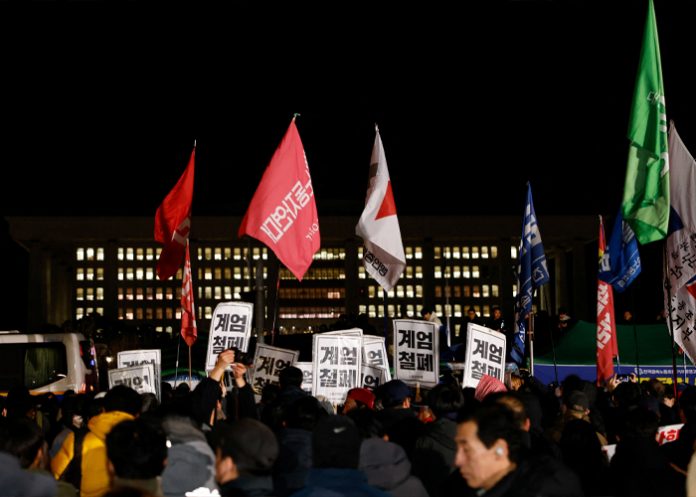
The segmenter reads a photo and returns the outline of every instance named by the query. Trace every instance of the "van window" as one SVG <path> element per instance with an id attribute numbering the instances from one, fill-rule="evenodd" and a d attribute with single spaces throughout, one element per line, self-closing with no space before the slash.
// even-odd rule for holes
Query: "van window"
<path id="1" fill-rule="evenodd" d="M 7 390 L 16 385 L 17 381 L 22 381 L 24 385 L 30 389 L 38 388 L 49 384 L 67 376 L 67 363 L 66 350 L 63 343 L 5 343 L 0 349 L 0 390 Z M 18 372 L 22 373 L 22 377 L 18 379 Z"/>

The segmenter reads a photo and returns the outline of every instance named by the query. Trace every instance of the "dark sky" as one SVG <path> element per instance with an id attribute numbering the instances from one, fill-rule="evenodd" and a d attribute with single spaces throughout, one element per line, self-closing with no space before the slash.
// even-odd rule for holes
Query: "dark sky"
<path id="1" fill-rule="evenodd" d="M 194 139 L 198 141 L 193 215 L 242 215 L 294 112 L 302 114 L 296 122 L 306 150 L 320 214 L 359 215 L 363 207 L 375 121 L 380 126 L 397 205 L 400 214 L 521 214 L 527 179 L 532 183 L 537 214 L 615 214 L 621 198 L 628 146 L 626 133 L 647 5 L 645 0 L 489 1 L 471 2 L 278 2 L 226 2 L 225 10 L 175 2 L 109 4 L 97 2 L 40 2 L 0 6 L 2 78 L 0 115 L 3 174 L 0 213 L 7 215 L 151 215 L 184 170 Z M 696 33 L 693 1 L 655 0 L 669 119 L 674 119 L 686 145 L 696 152 L 696 97 L 693 74 Z"/>

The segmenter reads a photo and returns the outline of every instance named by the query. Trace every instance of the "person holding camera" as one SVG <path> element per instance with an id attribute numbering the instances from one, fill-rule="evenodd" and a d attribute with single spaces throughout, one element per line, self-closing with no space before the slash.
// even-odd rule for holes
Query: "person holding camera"
<path id="1" fill-rule="evenodd" d="M 251 418 L 258 419 L 253 389 L 246 379 L 247 365 L 244 364 L 246 356 L 237 349 L 230 348 L 219 354 L 215 365 L 208 378 L 204 379 L 195 389 L 200 389 L 202 383 L 208 380 L 207 389 L 212 389 L 212 382 L 216 385 L 221 394 L 220 401 L 212 415 L 214 421 L 220 419 L 237 420 L 243 418 Z M 229 391 L 224 384 L 224 375 L 228 370 L 233 378 L 232 387 Z"/>

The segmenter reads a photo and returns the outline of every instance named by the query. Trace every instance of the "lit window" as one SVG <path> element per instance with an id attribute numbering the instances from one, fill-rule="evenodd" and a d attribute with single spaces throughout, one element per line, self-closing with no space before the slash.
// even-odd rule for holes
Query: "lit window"
<path id="1" fill-rule="evenodd" d="M 466 279 L 470 279 L 471 277 L 471 273 L 470 266 L 463 266 L 462 269 L 462 277 Z"/>
<path id="2" fill-rule="evenodd" d="M 480 271 L 479 266 L 473 266 L 472 269 L 472 278 L 480 278 Z"/>
<path id="3" fill-rule="evenodd" d="M 78 307 L 77 309 L 76 307 L 76 313 L 75 315 L 78 320 L 83 318 L 84 316 L 84 310 L 82 307 Z"/>
<path id="4" fill-rule="evenodd" d="M 423 296 L 423 286 L 421 285 L 416 285 L 415 290 L 416 288 L 416 298 L 422 298 Z"/>
<path id="5" fill-rule="evenodd" d="M 441 278 L 442 278 L 442 267 L 438 265 L 436 266 L 434 266 L 434 278 L 438 279 Z"/>
<path id="6" fill-rule="evenodd" d="M 479 257 L 479 247 L 472 247 L 471 250 L 471 258 L 474 259 L 478 259 Z"/>
<path id="7" fill-rule="evenodd" d="M 77 301 L 81 301 L 84 300 L 84 288 L 76 288 L 76 299 Z"/>
<path id="8" fill-rule="evenodd" d="M 154 271 L 154 269 L 150 267 L 149 267 L 145 269 L 145 276 L 147 280 L 154 280 L 155 276 Z"/>
<path id="9" fill-rule="evenodd" d="M 104 268 L 96 268 L 96 279 L 99 280 L 104 280 Z"/>
<path id="10" fill-rule="evenodd" d="M 211 268 L 207 267 L 208 268 L 204 268 L 204 280 L 212 280 L 213 278 L 213 272 Z"/>
<path id="11" fill-rule="evenodd" d="M 517 259 L 518 255 L 518 249 L 516 246 L 512 245 L 510 248 L 510 251 L 511 259 Z"/>
<path id="12" fill-rule="evenodd" d="M 149 261 L 153 261 L 154 259 L 154 252 L 153 248 L 147 248 L 146 251 L 146 260 Z"/>
<path id="13" fill-rule="evenodd" d="M 242 275 L 241 268 L 239 267 L 235 267 L 234 270 L 234 279 L 236 280 L 240 280 L 242 279 Z"/>
<path id="14" fill-rule="evenodd" d="M 462 246 L 462 259 L 469 259 L 470 257 L 470 250 L 468 246 L 464 246 L 463 248 Z"/>
<path id="15" fill-rule="evenodd" d="M 222 248 L 218 247 L 217 246 L 214 250 L 214 260 L 218 261 L 222 260 Z"/>
<path id="16" fill-rule="evenodd" d="M 214 268 L 214 279 L 217 280 L 221 280 L 222 278 L 222 268 L 218 267 Z"/>
<path id="17" fill-rule="evenodd" d="M 134 260 L 134 249 L 131 247 L 127 248 L 126 249 L 126 260 L 130 261 Z M 132 310 L 131 313 L 132 315 Z"/>
<path id="18" fill-rule="evenodd" d="M 233 251 L 234 257 L 233 255 L 234 260 L 241 260 L 242 258 L 242 253 L 241 248 L 237 247 L 235 247 Z"/>
<path id="19" fill-rule="evenodd" d="M 77 248 L 76 251 L 76 260 L 79 261 L 83 261 L 84 259 L 84 248 Z"/>
<path id="20" fill-rule="evenodd" d="M 94 279 L 94 269 L 92 268 L 87 268 L 85 271 L 86 280 L 91 281 L 95 280 Z"/>
<path id="21" fill-rule="evenodd" d="M 144 249 L 142 247 L 138 247 L 137 249 L 136 247 L 136 260 L 141 261 L 143 261 L 145 257 L 144 253 Z"/>
<path id="22" fill-rule="evenodd" d="M 491 285 L 491 296 L 494 297 L 499 297 L 499 286 L 497 285 Z"/>
<path id="23" fill-rule="evenodd" d="M 76 279 L 77 281 L 81 281 L 84 280 L 84 269 L 82 268 L 77 268 L 76 273 Z"/>
<path id="24" fill-rule="evenodd" d="M 489 258 L 489 254 L 488 247 L 486 246 L 482 246 L 481 249 L 481 258 L 483 259 L 487 259 Z"/>
<path id="25" fill-rule="evenodd" d="M 136 280 L 143 280 L 144 276 L 144 270 L 142 267 L 138 267 L 137 269 L 136 267 Z"/>
<path id="26" fill-rule="evenodd" d="M 451 251 L 449 246 L 445 246 L 444 248 L 443 246 L 443 258 L 448 259 L 452 258 L 451 257 Z"/>
<path id="27" fill-rule="evenodd" d="M 491 258 L 497 258 L 498 254 L 498 250 L 497 246 L 491 246 L 490 248 L 490 252 Z"/>
<path id="28" fill-rule="evenodd" d="M 95 257 L 95 249 L 90 247 L 85 249 L 85 259 L 88 261 L 93 261 Z"/>
<path id="29" fill-rule="evenodd" d="M 218 286 L 214 287 L 214 298 L 217 300 L 221 300 L 222 298 L 222 287 Z"/>
<path id="30" fill-rule="evenodd" d="M 208 261 L 212 260 L 212 249 L 209 247 L 205 247 L 204 252 L 204 258 L 207 262 Z"/>
<path id="31" fill-rule="evenodd" d="M 407 285 L 406 288 L 406 297 L 409 298 L 414 298 L 414 289 L 413 285 Z"/>
<path id="32" fill-rule="evenodd" d="M 104 300 L 104 288 L 102 287 L 96 287 L 96 300 Z"/>
<path id="33" fill-rule="evenodd" d="M 232 292 L 232 288 L 228 286 L 225 286 L 224 289 L 224 299 L 227 300 L 231 300 L 233 297 Z"/>
<path id="34" fill-rule="evenodd" d="M 252 256 L 253 260 L 258 260 L 261 258 L 260 255 L 260 251 L 259 247 L 253 247 L 252 250 Z"/>
<path id="35" fill-rule="evenodd" d="M 205 293 L 204 298 L 209 299 L 213 298 L 212 297 L 212 287 L 206 286 L 205 289 Z"/>
<path id="36" fill-rule="evenodd" d="M 415 269 L 415 277 L 418 279 L 423 278 L 423 270 L 422 266 L 416 266 Z"/>
<path id="37" fill-rule="evenodd" d="M 486 298 L 490 297 L 490 294 L 489 285 L 482 285 L 482 297 Z"/>
<path id="38" fill-rule="evenodd" d="M 122 261 L 124 260 L 124 249 L 121 247 L 120 246 L 117 250 L 117 260 Z"/>
<path id="39" fill-rule="evenodd" d="M 422 259 L 423 257 L 422 247 L 415 247 L 414 249 L 415 259 Z"/>
<path id="40" fill-rule="evenodd" d="M 436 246 L 433 248 L 434 258 L 435 259 L 440 259 L 441 257 L 441 248 L 440 246 Z"/>

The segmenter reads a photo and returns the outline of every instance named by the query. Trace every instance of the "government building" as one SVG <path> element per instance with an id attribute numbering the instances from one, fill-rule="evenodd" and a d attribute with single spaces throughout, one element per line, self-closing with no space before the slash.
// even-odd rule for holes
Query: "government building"
<path id="1" fill-rule="evenodd" d="M 395 288 L 386 295 L 362 267 L 363 241 L 355 235 L 356 217 L 320 217 L 321 248 L 301 283 L 281 265 L 271 250 L 253 238 L 237 238 L 241 217 L 191 217 L 190 245 L 194 295 L 199 330 L 208 330 L 215 305 L 223 301 L 242 300 L 255 303 L 254 332 L 268 334 L 272 328 L 279 334 L 309 333 L 323 329 L 345 316 L 366 315 L 371 325 L 383 330 L 388 318 L 407 317 L 419 318 L 422 306 L 431 306 L 444 323 L 448 321 L 455 335 L 460 334 L 467 309 L 473 307 L 482 318 L 490 315 L 492 306 L 500 305 L 506 318 L 512 319 L 516 286 L 515 272 L 522 225 L 522 216 L 469 216 L 399 217 L 407 265 Z M 154 219 L 149 217 L 6 217 L 8 235 L 21 257 L 17 257 L 13 274 L 26 274 L 26 281 L 18 281 L 19 303 L 26 302 L 26 309 L 14 309 L 28 332 L 48 323 L 58 325 L 96 313 L 108 319 L 147 324 L 159 333 L 176 334 L 180 328 L 181 269 L 170 281 L 158 281 L 155 270 L 160 249 L 153 236 Z M 562 305 L 581 318 L 593 319 L 596 286 L 597 216 L 540 216 L 538 220 L 552 281 L 540 289 L 534 302 L 552 314 Z"/>

